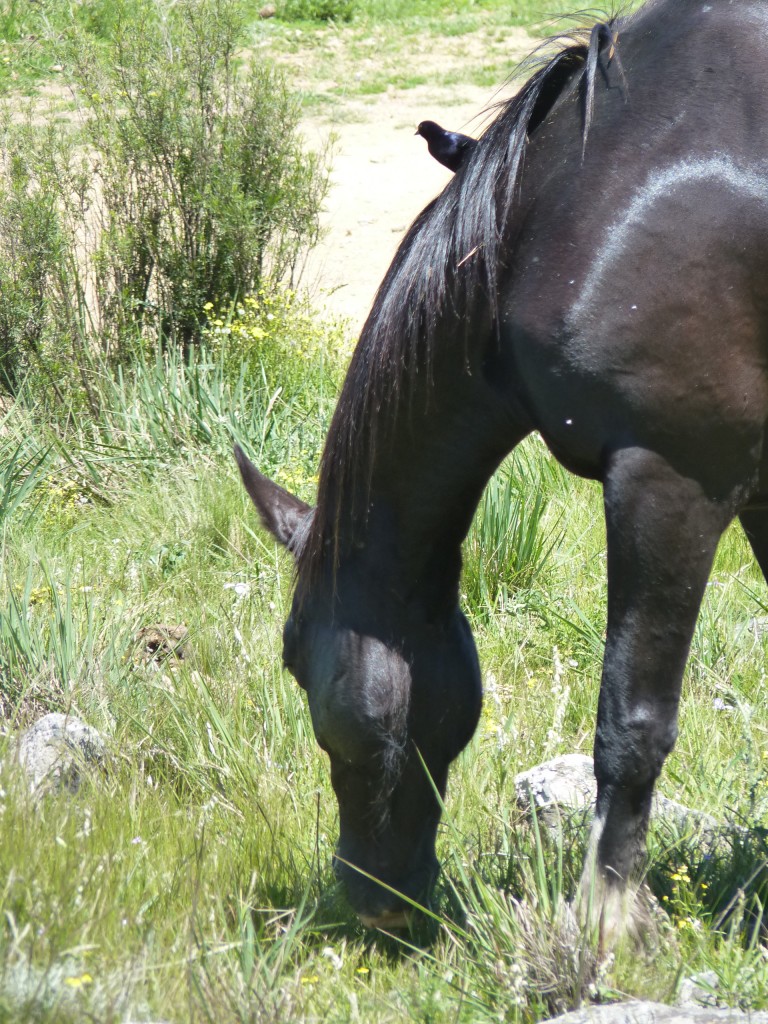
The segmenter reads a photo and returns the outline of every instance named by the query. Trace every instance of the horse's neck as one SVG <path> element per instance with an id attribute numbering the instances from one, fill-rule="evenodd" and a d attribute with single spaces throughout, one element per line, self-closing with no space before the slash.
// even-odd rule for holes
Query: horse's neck
<path id="1" fill-rule="evenodd" d="M 364 541 L 377 565 L 377 574 L 391 577 L 392 585 L 405 594 L 422 591 L 427 601 L 454 600 L 457 595 L 461 563 L 460 549 L 487 481 L 510 446 L 484 381 L 462 369 L 461 376 L 447 385 L 437 379 L 432 394 L 415 396 L 400 409 L 395 427 L 377 451 L 373 468 Z"/>

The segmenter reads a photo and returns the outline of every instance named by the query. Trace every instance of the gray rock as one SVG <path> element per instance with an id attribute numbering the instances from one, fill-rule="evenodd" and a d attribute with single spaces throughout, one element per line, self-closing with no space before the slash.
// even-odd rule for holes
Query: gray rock
<path id="1" fill-rule="evenodd" d="M 592 757 L 580 754 L 567 754 L 552 759 L 517 775 L 514 781 L 518 805 L 528 813 L 534 806 L 538 820 L 547 826 L 553 828 L 560 824 L 563 817 L 570 818 L 579 814 L 585 819 L 593 813 L 596 796 L 596 784 Z"/>
<path id="2" fill-rule="evenodd" d="M 714 971 L 704 971 L 685 979 L 681 982 L 676 1001 L 677 1005 L 681 1007 L 701 1006 L 708 1007 L 716 1006 L 717 1000 L 718 977 Z"/>
<path id="3" fill-rule="evenodd" d="M 515 785 L 518 805 L 526 812 L 535 807 L 538 820 L 549 828 L 557 828 L 565 820 L 587 822 L 593 813 L 596 797 L 593 758 L 580 754 L 569 754 L 554 758 L 516 776 Z M 674 829 L 678 833 L 694 835 L 706 844 L 714 844 L 723 836 L 724 827 L 712 816 L 686 807 L 657 793 L 654 797 L 653 814 L 655 820 Z"/>
<path id="4" fill-rule="evenodd" d="M 106 756 L 105 744 L 100 734 L 94 729 L 76 718 L 59 713 L 52 713 L 44 716 L 12 741 L 9 748 L 10 758 L 23 770 L 33 793 L 41 789 L 59 791 L 64 789 L 74 793 L 78 790 L 83 773 L 88 767 L 103 766 Z"/>
<path id="5" fill-rule="evenodd" d="M 66 956 L 42 969 L 21 958 L 3 964 L 0 970 L 0 1013 L 5 1012 L 2 1021 L 24 1022 L 35 1020 L 57 1021 L 61 1019 L 72 1020 L 124 1020 L 124 1024 L 168 1024 L 154 1018 L 141 998 L 141 971 L 125 965 L 119 970 L 91 978 L 81 961 Z"/>
<path id="6" fill-rule="evenodd" d="M 632 1001 L 598 1006 L 587 1006 L 552 1019 L 543 1024 L 724 1024 L 728 1022 L 735 1024 L 768 1024 L 768 1012 L 756 1012 L 748 1013 L 728 1008 L 717 1009 L 712 1007 L 678 1007 L 643 1001 Z"/>

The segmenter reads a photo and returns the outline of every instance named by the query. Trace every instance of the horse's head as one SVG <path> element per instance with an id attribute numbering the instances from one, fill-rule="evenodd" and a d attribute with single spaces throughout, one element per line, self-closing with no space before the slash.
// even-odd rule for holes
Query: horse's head
<path id="1" fill-rule="evenodd" d="M 417 597 L 395 593 L 384 575 L 373 570 L 365 548 L 357 548 L 354 554 L 309 583 L 301 578 L 284 631 L 283 662 L 306 692 L 316 739 L 330 757 L 331 779 L 339 807 L 340 833 L 335 866 L 356 912 L 369 926 L 396 927 L 404 923 L 409 904 L 395 894 L 399 893 L 416 902 L 424 899 L 437 872 L 435 840 L 449 764 L 471 738 L 479 716 L 481 687 L 478 661 L 468 624 L 456 606 L 436 617 L 428 615 Z M 262 476 L 237 448 L 236 452 L 243 480 L 263 522 L 277 540 L 297 554 L 309 525 L 313 509 Z"/>

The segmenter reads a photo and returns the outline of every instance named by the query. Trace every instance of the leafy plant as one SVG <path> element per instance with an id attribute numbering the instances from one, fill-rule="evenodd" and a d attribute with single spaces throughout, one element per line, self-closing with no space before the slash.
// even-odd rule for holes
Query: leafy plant
<path id="1" fill-rule="evenodd" d="M 188 348 L 200 335 L 203 305 L 252 292 L 263 282 L 293 275 L 301 250 L 317 238 L 319 209 L 327 186 L 321 157 L 301 151 L 297 138 L 298 106 L 289 94 L 279 71 L 260 61 L 239 69 L 235 51 L 242 26 L 238 5 L 231 0 L 198 0 L 181 6 L 144 0 L 138 4 L 119 4 L 113 51 L 105 61 L 90 47 L 77 46 L 74 67 L 87 139 L 100 155 L 96 186 L 101 196 L 101 242 L 96 253 L 97 285 L 108 297 L 105 311 L 120 330 L 120 318 L 151 327 Z"/>
<path id="2" fill-rule="evenodd" d="M 270 290 L 262 289 L 219 310 L 208 304 L 204 342 L 211 353 L 221 359 L 225 372 L 235 377 L 246 371 L 272 389 L 279 388 L 282 397 L 301 398 L 313 393 L 335 393 L 340 382 L 339 371 L 351 348 L 348 333 L 343 322 L 337 319 L 321 317 L 313 311 L 307 300 L 289 288 L 279 286 Z"/>
<path id="3" fill-rule="evenodd" d="M 238 4 L 231 0 L 193 0 L 180 6 L 163 0 L 114 1 L 109 13 L 114 25 L 111 45 L 96 47 L 87 35 L 73 27 L 65 53 L 80 117 L 78 138 L 53 118 L 41 127 L 35 118 L 20 126 L 7 117 L 5 129 L 6 170 L 0 181 L 0 365 L 11 391 L 30 365 L 52 381 L 76 367 L 93 413 L 93 395 L 88 392 L 88 357 L 97 349 L 113 362 L 170 343 L 188 350 L 198 342 L 209 304 L 220 305 L 295 274 L 301 252 L 318 238 L 320 206 L 328 183 L 324 155 L 303 152 L 297 133 L 298 107 L 279 71 L 262 61 L 239 62 L 237 47 L 242 28 Z"/>
<path id="4" fill-rule="evenodd" d="M 70 138 L 50 125 L 40 128 L 30 124 L 16 125 L 7 111 L 3 124 L 3 145 L 6 173 L 0 177 L 0 386 L 13 392 L 31 367 L 44 378 L 44 384 L 56 391 L 58 373 L 51 356 L 51 342 L 55 332 L 74 340 L 78 335 L 77 319 L 83 295 L 83 283 L 72 261 L 76 246 L 72 214 L 83 207 L 88 186 Z"/>

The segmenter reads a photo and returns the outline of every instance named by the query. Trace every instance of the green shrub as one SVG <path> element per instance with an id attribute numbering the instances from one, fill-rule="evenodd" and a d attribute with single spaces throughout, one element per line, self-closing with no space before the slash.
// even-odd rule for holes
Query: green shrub
<path id="1" fill-rule="evenodd" d="M 113 317 L 139 318 L 187 347 L 198 337 L 203 304 L 254 291 L 265 279 L 291 278 L 301 251 L 317 239 L 319 209 L 327 186 L 321 158 L 302 152 L 296 134 L 299 111 L 278 70 L 257 60 L 239 71 L 234 57 L 241 26 L 237 4 L 230 0 L 198 0 L 178 6 L 145 0 L 137 6 L 123 4 L 115 33 L 114 52 L 107 60 L 97 58 L 93 49 L 79 49 L 75 74 L 84 103 L 87 138 L 100 156 L 98 185 L 103 196 L 104 228 L 97 262 L 100 289 L 111 297 Z"/>
<path id="2" fill-rule="evenodd" d="M 278 9 L 280 16 L 287 20 L 322 21 L 349 21 L 356 12 L 357 6 L 356 0 L 283 0 Z"/>
<path id="3" fill-rule="evenodd" d="M 161 0 L 117 1 L 108 8 L 114 27 L 112 43 L 98 48 L 75 26 L 67 44 L 66 60 L 79 110 L 79 137 L 52 120 L 45 126 L 6 124 L 5 169 L 0 188 L 0 293 L 6 300 L 5 322 L 0 325 L 0 353 L 6 380 L 13 388 L 30 361 L 36 369 L 76 352 L 77 365 L 96 349 L 116 362 L 169 342 L 188 350 L 200 337 L 207 303 L 219 305 L 293 275 L 302 251 L 318 238 L 319 210 L 328 185 L 324 156 L 303 152 L 297 132 L 298 108 L 278 70 L 258 60 L 239 67 L 237 45 L 242 25 L 235 0 L 195 0 L 179 5 Z"/>
<path id="4" fill-rule="evenodd" d="M 22 378 L 32 370 L 40 376 L 42 388 L 61 394 L 57 379 L 73 369 L 72 348 L 78 349 L 83 336 L 85 308 L 85 285 L 77 263 L 78 230 L 90 191 L 90 173 L 82 155 L 76 152 L 71 137 L 53 122 L 43 126 L 14 124 L 7 114 L 3 124 L 4 175 L 0 175 L 0 387 L 15 392 Z"/>

